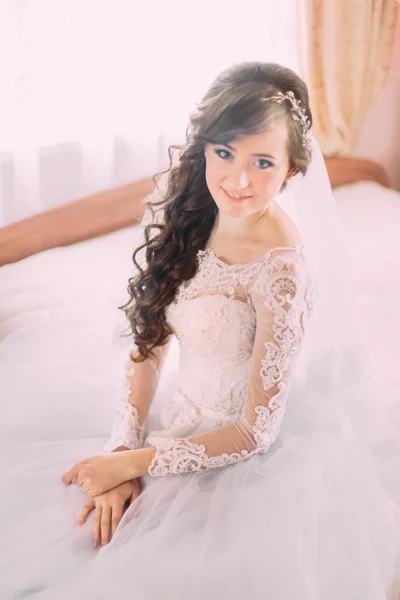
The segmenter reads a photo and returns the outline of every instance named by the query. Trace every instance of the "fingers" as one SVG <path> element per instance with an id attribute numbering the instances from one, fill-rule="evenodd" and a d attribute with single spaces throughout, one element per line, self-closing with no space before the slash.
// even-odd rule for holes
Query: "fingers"
<path id="1" fill-rule="evenodd" d="M 110 505 L 104 505 L 102 509 L 101 520 L 101 541 L 102 545 L 108 544 L 110 540 L 110 535 L 111 517 L 112 511 Z"/>
<path id="2" fill-rule="evenodd" d="M 112 531 L 111 536 L 113 537 L 118 526 L 122 518 L 123 512 L 123 506 L 122 504 L 120 505 L 114 506 L 112 510 L 112 521 L 111 525 L 112 527 Z"/>
<path id="3" fill-rule="evenodd" d="M 77 476 L 78 472 L 78 468 L 75 464 L 73 467 L 63 474 L 65 475 L 62 476 L 62 480 L 64 484 L 69 485 Z"/>
<path id="4" fill-rule="evenodd" d="M 129 505 L 130 505 L 140 496 L 141 492 L 141 491 L 140 487 L 137 487 L 132 493 L 129 499 Z"/>
<path id="5" fill-rule="evenodd" d="M 141 492 L 139 487 L 134 491 L 129 499 L 129 505 L 130 507 L 139 496 Z M 131 522 L 135 517 L 138 511 L 138 503 L 134 509 L 130 508 L 129 507 L 128 521 Z"/>
<path id="6" fill-rule="evenodd" d="M 124 512 L 125 504 L 127 499 L 130 505 L 140 494 L 140 486 L 134 486 L 133 492 L 127 497 L 126 494 L 127 489 L 123 494 L 121 490 L 99 495 L 95 498 L 91 498 L 85 505 L 80 514 L 78 523 L 81 525 L 86 521 L 90 512 L 94 510 L 93 523 L 93 545 L 95 549 L 100 545 L 105 545 L 109 543 L 111 539 L 115 534 Z"/>
<path id="7" fill-rule="evenodd" d="M 95 507 L 95 501 L 92 499 L 85 505 L 80 514 L 78 520 L 78 525 L 80 526 L 84 524 L 87 518 L 90 513 Z"/>
<path id="8" fill-rule="evenodd" d="M 94 517 L 93 522 L 93 547 L 96 548 L 100 545 L 101 535 L 101 525 L 102 507 L 100 503 L 96 505 Z"/>

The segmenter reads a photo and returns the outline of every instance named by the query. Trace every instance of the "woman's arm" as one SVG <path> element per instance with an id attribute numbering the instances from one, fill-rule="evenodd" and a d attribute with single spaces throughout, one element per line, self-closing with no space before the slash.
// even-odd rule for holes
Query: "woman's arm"
<path id="1" fill-rule="evenodd" d="M 63 475 L 64 483 L 69 484 L 73 481 L 84 487 L 89 495 L 95 496 L 127 480 L 146 475 L 156 477 L 208 470 L 218 467 L 224 467 L 249 459 L 255 455 L 267 452 L 279 433 L 293 376 L 298 353 L 304 334 L 304 327 L 312 307 L 312 298 L 308 275 L 302 257 L 287 250 L 281 250 L 260 272 L 249 290 L 249 294 L 256 314 L 256 332 L 252 354 L 246 401 L 241 416 L 234 423 L 214 429 L 202 435 L 181 438 L 150 436 L 147 441 L 151 446 L 120 453 L 114 457 L 94 456 L 76 464 Z"/>
<path id="2" fill-rule="evenodd" d="M 126 364 L 124 379 L 123 392 L 119 400 L 110 437 L 104 449 L 108 452 L 139 449 L 143 447 L 144 426 L 151 404 L 157 389 L 159 380 L 172 337 L 170 335 L 166 342 L 163 346 L 155 348 L 154 352 L 158 360 L 151 357 L 140 363 L 133 363 L 129 354 Z M 132 343 L 131 351 L 135 353 L 135 347 Z"/>
<path id="3" fill-rule="evenodd" d="M 126 364 L 126 372 L 124 376 L 124 392 L 121 396 L 114 420 L 111 436 L 104 449 L 108 454 L 94 457 L 96 464 L 92 464 L 92 459 L 80 461 L 62 476 L 62 481 L 68 485 L 76 478 L 76 482 L 89 496 L 93 497 L 115 488 L 124 482 L 140 478 L 139 469 L 131 470 L 131 459 L 132 453 L 142 453 L 143 438 L 145 421 L 157 389 L 159 379 L 172 338 L 171 334 L 164 345 L 154 349 L 155 358 L 151 357 L 140 363 L 135 363 L 129 358 Z M 103 465 L 98 469 L 98 458 Z M 106 464 L 106 471 L 105 478 L 103 468 Z M 139 454 L 141 460 L 145 458 L 143 454 Z M 133 353 L 136 350 L 132 344 Z"/>
<path id="4" fill-rule="evenodd" d="M 241 416 L 235 423 L 217 428 L 203 435 L 180 439 L 149 436 L 150 447 L 131 453 L 131 475 L 138 476 L 149 474 L 155 477 L 198 471 L 206 471 L 213 468 L 227 466 L 250 458 L 255 454 L 267 452 L 277 436 L 284 413 L 298 352 L 304 332 L 303 327 L 305 319 L 311 308 L 311 300 L 308 294 L 308 277 L 300 257 L 289 257 L 289 253 L 279 253 L 272 262 L 273 270 L 263 270 L 249 292 L 256 312 L 257 323 L 246 402 Z"/>
<path id="5" fill-rule="evenodd" d="M 140 222 L 144 212 L 143 200 L 154 190 L 155 186 L 152 178 L 146 178 L 115 189 L 103 191 L 74 202 L 38 214 L 18 222 L 0 228 L 0 266 L 18 261 L 31 255 L 51 248 L 68 245 L 112 232 Z"/>

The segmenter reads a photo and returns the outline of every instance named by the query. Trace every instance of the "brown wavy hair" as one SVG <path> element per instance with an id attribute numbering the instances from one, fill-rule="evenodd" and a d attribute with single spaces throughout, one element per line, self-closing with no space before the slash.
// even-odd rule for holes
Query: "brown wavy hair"
<path id="1" fill-rule="evenodd" d="M 167 191 L 161 201 L 153 203 L 163 214 L 163 222 L 158 224 L 154 221 L 145 227 L 145 242 L 134 251 L 133 260 L 139 274 L 129 279 L 128 290 L 131 299 L 119 309 L 124 311 L 129 321 L 137 352 L 131 357 L 134 362 L 141 362 L 150 356 L 155 357 L 154 349 L 165 344 L 169 335 L 173 332 L 166 319 L 165 309 L 173 301 L 179 287 L 184 282 L 194 277 L 197 269 L 196 253 L 205 248 L 215 222 L 218 210 L 206 184 L 204 147 L 208 143 L 225 144 L 241 137 L 263 132 L 278 122 L 284 121 L 288 128 L 288 151 L 290 167 L 294 173 L 306 173 L 311 158 L 303 145 L 302 128 L 300 122 L 292 118 L 290 101 L 286 100 L 280 104 L 275 102 L 260 102 L 260 98 L 282 92 L 292 91 L 305 110 L 311 126 L 312 122 L 308 91 L 305 83 L 293 70 L 274 63 L 245 62 L 231 67 L 219 74 L 191 115 L 186 134 L 186 143 L 182 146 L 170 146 L 168 151 L 170 160 Z M 180 150 L 180 161 L 172 168 L 172 152 L 174 148 Z M 137 261 L 138 252 L 145 250 L 145 267 L 141 267 Z M 280 191 L 286 187 L 285 181 Z"/>

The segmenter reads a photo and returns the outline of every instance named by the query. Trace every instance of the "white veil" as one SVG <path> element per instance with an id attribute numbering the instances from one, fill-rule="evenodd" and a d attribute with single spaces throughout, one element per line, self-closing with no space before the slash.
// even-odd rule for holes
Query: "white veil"
<path id="1" fill-rule="evenodd" d="M 305 178 L 298 174 L 278 200 L 297 223 L 303 238 L 306 258 L 318 288 L 314 311 L 305 338 L 278 438 L 268 452 L 226 468 L 169 477 L 151 483 L 125 513 L 117 536 L 70 584 L 44 597 L 71 598 L 128 597 L 132 588 L 140 598 L 167 596 L 178 600 L 190 596 L 195 599 L 220 596 L 235 599 L 249 596 L 288 599 L 332 598 L 397 599 L 396 590 L 389 597 L 385 592 L 392 579 L 394 564 L 400 548 L 400 495 L 398 451 L 398 436 L 386 417 L 384 396 L 370 377 L 368 357 L 356 319 L 357 309 L 345 258 L 345 248 L 322 155 L 314 139 L 312 162 Z M 169 172 L 162 177 L 155 192 L 144 201 L 157 202 L 166 192 Z M 149 208 L 141 225 L 152 221 L 152 212 Z M 173 156 L 173 166 L 180 160 L 178 150 Z M 156 212 L 156 222 L 162 222 L 162 210 Z"/>
<path id="2" fill-rule="evenodd" d="M 316 415 L 321 410 L 332 411 L 332 424 L 346 429 L 370 446 L 391 440 L 388 459 L 399 460 L 400 454 L 393 454 L 400 446 L 398 432 L 390 421 L 385 400 L 379 390 L 379 383 L 371 377 L 371 364 L 366 340 L 363 334 L 363 325 L 358 319 L 356 297 L 346 255 L 346 249 L 327 171 L 321 150 L 315 137 L 311 136 L 311 161 L 305 176 L 298 174 L 289 181 L 286 188 L 276 200 L 293 220 L 301 233 L 304 244 L 304 253 L 315 284 L 314 309 L 297 363 L 291 403 L 307 414 Z M 161 176 L 154 191 L 143 200 L 147 208 L 141 223 L 143 233 L 146 225 L 153 222 L 162 223 L 163 211 L 156 207 L 154 216 L 150 207 L 162 199 L 167 190 L 170 169 Z M 176 150 L 172 155 L 171 169 L 179 164 L 180 150 Z M 309 419 L 311 429 L 313 419 Z"/>
<path id="3" fill-rule="evenodd" d="M 361 322 L 358 315 L 356 291 L 353 285 L 345 239 L 336 209 L 329 178 L 321 150 L 316 139 L 313 135 L 311 145 L 312 157 L 306 176 L 296 175 L 278 199 L 279 203 L 296 224 L 303 238 L 306 258 L 315 282 L 316 294 L 313 314 L 305 338 L 301 356 L 297 366 L 296 385 L 302 399 L 309 398 L 308 411 L 326 409 L 336 416 L 340 425 L 371 449 L 385 445 L 389 462 L 397 472 L 396 477 L 400 480 L 400 432 L 391 421 L 380 383 L 373 376 L 373 368 L 364 330 L 367 324 Z M 398 490 L 400 499 L 400 484 Z"/>

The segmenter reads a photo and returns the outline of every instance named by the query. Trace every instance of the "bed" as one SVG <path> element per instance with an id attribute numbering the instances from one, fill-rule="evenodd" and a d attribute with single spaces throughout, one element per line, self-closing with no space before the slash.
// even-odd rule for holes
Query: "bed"
<path id="1" fill-rule="evenodd" d="M 12 513 L 7 518 L 7 530 L 13 532 L 13 544 L 9 544 L 5 533 L 4 547 L 15 547 L 15 537 L 19 538 L 27 558 L 33 553 L 41 557 L 35 568 L 37 580 L 49 580 L 55 568 L 56 543 L 61 549 L 71 547 L 69 568 L 76 569 L 80 562 L 97 553 L 92 546 L 92 531 L 90 525 L 76 530 L 76 519 L 86 500 L 83 492 L 74 485 L 66 491 L 61 481 L 55 487 L 54 480 L 61 476 L 59 466 L 64 460 L 66 469 L 75 461 L 101 452 L 110 432 L 115 405 L 127 352 L 125 344 L 118 336 L 124 316 L 117 308 L 126 298 L 126 285 L 131 272 L 131 256 L 139 235 L 138 225 L 132 226 L 63 247 L 52 248 L 0 268 L 0 383 L 2 412 L 0 461 L 3 475 L 8 483 L 0 493 L 4 514 Z M 334 194 L 349 254 L 357 295 L 357 304 L 370 347 L 372 362 L 381 380 L 393 417 L 400 425 L 400 320 L 397 315 L 400 304 L 400 241 L 397 230 L 400 219 L 400 193 L 372 181 L 360 181 L 335 188 Z M 39 494 L 56 510 L 44 513 L 57 533 L 53 548 L 48 548 L 45 540 L 26 539 L 24 518 L 41 518 L 40 511 L 33 516 L 23 517 L 26 502 L 40 503 Z M 47 472 L 47 484 L 38 491 L 34 475 L 40 468 L 48 448 L 58 457 Z M 11 555 L 7 557 L 7 569 L 15 569 L 13 589 L 22 589 L 29 584 Z M 163 377 L 168 377 L 178 358 L 177 341 L 168 355 Z"/>
<path id="2" fill-rule="evenodd" d="M 124 346 L 117 333 L 124 321 L 122 312 L 116 308 L 127 300 L 126 287 L 131 271 L 131 258 L 138 235 L 138 225 L 133 225 L 116 231 L 64 247 L 53 248 L 0 268 L 0 376 L 3 414 L 7 415 L 8 427 L 5 435 L 10 441 L 36 439 L 38 427 L 45 439 L 80 437 L 96 437 L 101 445 L 110 431 L 120 361 Z M 392 410 L 400 415 L 398 396 L 400 385 L 400 321 L 397 314 L 400 303 L 400 283 L 395 275 L 400 272 L 400 241 L 397 230 L 400 219 L 400 193 L 373 181 L 359 181 L 334 188 L 334 195 L 345 236 L 356 288 L 358 307 L 368 340 L 373 361 L 392 400 Z M 54 389 L 54 373 L 58 373 L 58 389 Z"/>

